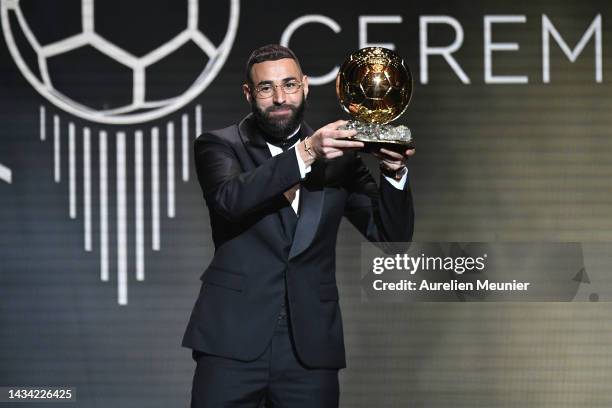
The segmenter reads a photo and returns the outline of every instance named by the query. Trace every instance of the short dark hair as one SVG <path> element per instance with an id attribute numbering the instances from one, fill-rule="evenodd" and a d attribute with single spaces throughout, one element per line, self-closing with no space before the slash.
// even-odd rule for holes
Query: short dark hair
<path id="1" fill-rule="evenodd" d="M 247 61 L 245 74 L 247 83 L 252 85 L 251 69 L 254 64 L 269 61 L 273 61 L 286 58 L 293 59 L 301 72 L 301 67 L 298 59 L 292 50 L 281 45 L 275 44 L 269 44 L 258 48 L 252 52 Z"/>

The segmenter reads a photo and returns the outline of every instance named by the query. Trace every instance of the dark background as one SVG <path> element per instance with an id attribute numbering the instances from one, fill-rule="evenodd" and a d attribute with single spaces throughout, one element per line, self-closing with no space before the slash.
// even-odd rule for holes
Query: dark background
<path id="1" fill-rule="evenodd" d="M 369 26 L 369 42 L 393 43 L 415 74 L 415 89 L 411 105 L 398 122 L 411 126 L 418 150 L 409 167 L 417 217 L 414 241 L 560 241 L 588 243 L 584 256 L 592 282 L 576 296 L 584 303 L 456 303 L 374 304 L 361 302 L 358 249 L 362 238 L 347 222 L 342 224 L 338 243 L 338 273 L 349 367 L 341 372 L 342 407 L 611 407 L 612 335 L 610 298 L 596 280 L 607 275 L 612 226 L 610 98 L 612 7 L 605 1 L 514 1 L 322 2 L 242 1 L 237 34 L 227 60 L 210 86 L 194 102 L 157 121 L 121 126 L 93 123 L 62 112 L 35 91 L 17 68 L 4 42 L 0 46 L 0 162 L 13 170 L 12 184 L 0 182 L 0 386 L 76 386 L 79 407 L 187 407 L 194 365 L 189 350 L 180 347 L 181 337 L 200 286 L 199 277 L 213 254 L 207 210 L 191 168 L 189 182 L 180 181 L 180 168 L 176 169 L 176 218 L 166 216 L 166 123 L 172 121 L 179 130 L 182 113 L 188 113 L 192 138 L 195 106 L 201 104 L 204 129 L 228 126 L 250 111 L 240 92 L 245 60 L 253 48 L 278 41 L 292 20 L 306 14 L 322 14 L 335 20 L 343 30 L 337 34 L 321 24 L 306 25 L 296 32 L 290 44 L 308 75 L 323 75 L 359 46 L 359 15 L 401 15 L 402 23 Z M 128 305 L 118 305 L 117 286 L 116 195 L 109 201 L 110 281 L 100 281 L 98 182 L 93 185 L 93 252 L 83 251 L 82 156 L 77 155 L 77 219 L 68 218 L 67 124 L 77 126 L 76 151 L 82 151 L 82 127 L 92 129 L 92 180 L 98 180 L 98 131 L 109 133 L 109 192 L 115 192 L 115 132 L 127 131 Z M 96 32 L 139 56 L 176 35 L 186 15 L 186 2 L 104 1 L 96 2 Z M 115 107 L 129 101 L 130 73 L 92 50 L 82 49 L 48 63 L 56 87 L 94 108 Z M 429 84 L 419 82 L 419 15 L 449 15 L 458 20 L 466 35 L 461 49 L 453 54 L 472 82 L 464 85 L 441 57 L 429 58 Z M 603 83 L 595 82 L 593 39 L 575 63 L 571 63 L 551 37 L 551 83 L 542 83 L 542 14 L 546 14 L 572 49 L 598 13 L 602 15 Z M 147 94 L 157 99 L 181 93 L 193 81 L 207 60 L 192 47 L 188 47 L 152 69 Z M 24 15 L 42 29 L 37 35 L 55 41 L 80 31 L 80 2 L 21 0 Z M 134 130 L 144 130 L 146 280 L 135 281 L 133 138 Z M 498 14 L 527 16 L 525 24 L 497 24 L 493 30 L 493 41 L 520 43 L 519 52 L 494 52 L 494 73 L 529 76 L 529 84 L 486 84 L 484 78 L 483 18 Z M 160 127 L 161 251 L 151 250 L 150 128 Z M 338 105 L 333 84 L 310 87 L 307 121 L 316 128 L 345 116 Z M 229 4 L 201 0 L 202 29 L 216 45 L 226 30 Z M 62 181 L 53 181 L 52 115 L 61 117 Z M 455 33 L 447 26 L 431 26 L 429 44 L 448 45 Z M 46 142 L 39 138 L 39 106 L 46 107 Z M 175 161 L 179 163 L 180 142 L 177 129 Z"/>

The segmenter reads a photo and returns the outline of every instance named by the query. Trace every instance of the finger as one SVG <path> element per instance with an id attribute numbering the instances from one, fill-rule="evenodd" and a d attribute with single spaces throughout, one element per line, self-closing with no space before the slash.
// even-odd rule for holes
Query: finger
<path id="1" fill-rule="evenodd" d="M 401 160 L 395 160 L 383 159 L 379 162 L 383 165 L 389 167 L 400 167 L 404 165 L 404 162 Z"/>
<path id="2" fill-rule="evenodd" d="M 404 154 L 406 156 L 413 156 L 415 153 L 415 149 L 413 148 L 409 149 L 407 149 Z"/>
<path id="3" fill-rule="evenodd" d="M 327 156 L 332 153 L 334 153 L 340 151 L 340 150 L 333 147 L 324 147 L 323 150 L 324 155 Z"/>
<path id="4" fill-rule="evenodd" d="M 324 149 L 323 147 L 323 152 L 326 157 L 330 155 L 331 154 L 343 153 L 347 151 L 353 150 L 356 148 L 341 148 L 329 147 L 325 147 Z"/>
<path id="5" fill-rule="evenodd" d="M 328 154 L 326 154 L 326 158 L 329 159 L 333 159 L 339 157 L 343 155 L 343 151 L 339 150 L 332 152 Z"/>
<path id="6" fill-rule="evenodd" d="M 351 149 L 359 149 L 364 147 L 364 142 L 346 140 L 330 139 L 329 144 L 329 146 L 333 147 L 337 149 L 344 149 L 342 150 Z"/>
<path id="7" fill-rule="evenodd" d="M 383 148 L 382 149 L 381 147 L 380 152 L 389 157 L 394 159 L 398 159 L 398 160 L 403 158 L 403 155 L 394 151 Z"/>
<path id="8" fill-rule="evenodd" d="M 354 137 L 357 133 L 357 131 L 353 129 L 351 130 L 331 130 L 327 132 L 324 133 L 324 138 L 341 139 L 350 138 Z"/>
<path id="9" fill-rule="evenodd" d="M 342 126 L 344 126 L 349 122 L 346 120 L 338 120 L 334 122 L 327 125 L 325 126 L 328 127 L 329 127 L 333 129 L 336 129 Z"/>
<path id="10" fill-rule="evenodd" d="M 363 142 L 357 141 L 353 139 L 338 139 L 331 137 L 324 137 L 320 143 L 324 146 L 338 147 L 340 146 L 347 147 L 362 147 Z"/>
<path id="11" fill-rule="evenodd" d="M 396 171 L 403 167 L 403 165 L 401 164 L 399 164 L 395 163 L 397 164 L 389 164 L 387 167 L 390 169 L 388 170 Z"/>

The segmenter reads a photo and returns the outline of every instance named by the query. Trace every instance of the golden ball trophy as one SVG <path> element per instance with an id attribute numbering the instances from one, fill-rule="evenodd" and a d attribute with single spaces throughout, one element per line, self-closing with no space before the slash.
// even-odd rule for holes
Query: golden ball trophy
<path id="1" fill-rule="evenodd" d="M 367 47 L 350 54 L 341 66 L 336 79 L 336 91 L 341 107 L 354 118 L 342 129 L 355 129 L 358 133 L 350 139 L 364 142 L 364 152 L 374 152 L 384 148 L 402 153 L 407 149 L 414 147 L 413 141 L 410 129 L 404 125 L 392 126 L 388 123 L 400 117 L 408 107 L 412 94 L 413 82 L 411 73 L 401 57 L 389 49 L 378 47 Z"/>

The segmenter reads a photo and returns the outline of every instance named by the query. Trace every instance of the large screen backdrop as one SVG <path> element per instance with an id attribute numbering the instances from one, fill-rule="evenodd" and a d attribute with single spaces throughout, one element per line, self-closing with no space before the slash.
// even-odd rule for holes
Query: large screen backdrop
<path id="1" fill-rule="evenodd" d="M 348 53 L 366 45 L 384 45 L 401 54 L 415 75 L 412 104 L 398 122 L 411 127 L 418 151 L 409 166 L 416 211 L 415 241 L 557 241 L 584 242 L 587 277 L 575 303 L 370 303 L 362 301 L 357 252 L 362 238 L 349 223 L 343 223 L 338 240 L 337 266 L 349 367 L 341 372 L 342 407 L 603 407 L 612 405 L 612 336 L 610 296 L 600 289 L 597 278 L 608 275 L 612 236 L 611 33 L 612 6 L 603 1 L 280 2 L 228 1 L 2 1 L 0 64 L 0 386 L 76 386 L 78 407 L 175 407 L 188 405 L 194 363 L 179 342 L 200 286 L 199 277 L 213 255 L 208 216 L 194 172 L 191 141 L 203 130 L 227 126 L 240 120 L 250 110 L 241 93 L 245 60 L 253 49 L 266 43 L 286 43 L 296 52 L 311 83 L 306 119 L 315 128 L 344 117 L 335 97 L 334 72 Z"/>

